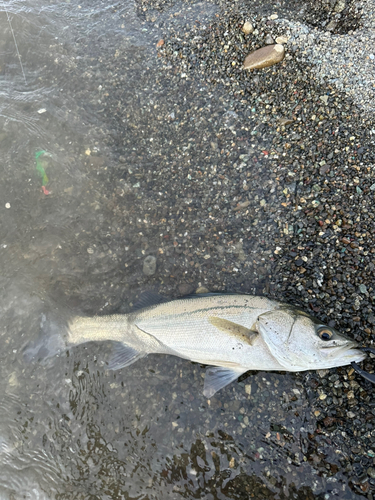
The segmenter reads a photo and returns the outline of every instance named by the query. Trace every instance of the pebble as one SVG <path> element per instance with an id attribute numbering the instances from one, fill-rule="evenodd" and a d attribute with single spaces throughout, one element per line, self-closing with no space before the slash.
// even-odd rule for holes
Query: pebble
<path id="1" fill-rule="evenodd" d="M 270 34 L 267 34 L 266 38 L 265 39 L 265 44 L 270 45 L 275 43 L 274 39 L 273 38 Z"/>
<path id="2" fill-rule="evenodd" d="M 277 44 L 286 44 L 288 41 L 288 37 L 286 36 L 277 36 L 275 40 Z"/>
<path id="3" fill-rule="evenodd" d="M 243 26 L 242 29 L 243 33 L 245 34 L 249 34 L 253 32 L 254 30 L 254 28 L 252 24 L 248 21 L 246 21 Z"/>
<path id="4" fill-rule="evenodd" d="M 282 44 L 275 44 L 266 46 L 251 53 L 245 58 L 244 65 L 244 69 L 260 69 L 268 67 L 273 65 L 283 60 L 285 55 L 285 50 Z"/>
<path id="5" fill-rule="evenodd" d="M 346 7 L 346 3 L 345 0 L 337 0 L 337 1 L 334 6 L 334 12 L 338 13 L 342 12 L 345 8 Z"/>
<path id="6" fill-rule="evenodd" d="M 206 287 L 202 286 L 201 286 L 197 288 L 195 292 L 197 294 L 204 294 L 209 293 L 209 291 Z"/>
<path id="7" fill-rule="evenodd" d="M 359 291 L 364 294 L 368 293 L 367 292 L 367 288 L 366 285 L 362 284 L 360 284 L 359 287 Z"/>
<path id="8" fill-rule="evenodd" d="M 6 209 L 10 209 L 11 206 L 10 203 L 6 203 L 5 206 Z"/>
<path id="9" fill-rule="evenodd" d="M 293 119 L 289 118 L 282 118 L 284 117 L 278 119 L 279 123 L 281 126 L 285 126 L 293 123 Z"/>
<path id="10" fill-rule="evenodd" d="M 144 259 L 143 266 L 143 273 L 147 276 L 151 276 L 155 274 L 156 270 L 156 266 L 157 260 L 155 256 L 149 255 Z"/>

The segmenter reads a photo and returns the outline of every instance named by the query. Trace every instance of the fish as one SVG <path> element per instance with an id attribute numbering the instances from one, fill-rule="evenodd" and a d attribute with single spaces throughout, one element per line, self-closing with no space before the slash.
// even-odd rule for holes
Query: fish
<path id="1" fill-rule="evenodd" d="M 124 368 L 149 354 L 168 354 L 209 366 L 205 374 L 203 394 L 209 398 L 249 370 L 296 372 L 331 368 L 347 365 L 353 362 L 361 362 L 366 356 L 357 343 L 297 307 L 265 297 L 242 294 L 199 294 L 191 297 L 153 304 L 127 314 L 89 317 L 77 316 L 69 322 L 67 343 L 69 347 L 87 342 L 112 341 L 114 348 L 106 368 L 113 370 Z"/>

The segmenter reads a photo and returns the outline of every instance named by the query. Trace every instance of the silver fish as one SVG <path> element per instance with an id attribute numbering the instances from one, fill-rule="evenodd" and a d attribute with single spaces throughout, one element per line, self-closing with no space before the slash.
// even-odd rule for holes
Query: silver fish
<path id="1" fill-rule="evenodd" d="M 286 371 L 294 372 L 319 369 L 325 369 L 362 361 L 366 355 L 358 349 L 357 344 L 298 308 L 263 297 L 231 294 L 212 294 L 176 300 L 152 306 L 124 315 L 89 317 L 75 317 L 69 325 L 69 344 L 73 345 L 91 341 L 112 340 L 115 344 L 114 352 L 107 369 L 120 369 L 151 353 L 168 354 L 211 366 L 206 371 L 203 394 L 208 398 L 249 370 Z"/>

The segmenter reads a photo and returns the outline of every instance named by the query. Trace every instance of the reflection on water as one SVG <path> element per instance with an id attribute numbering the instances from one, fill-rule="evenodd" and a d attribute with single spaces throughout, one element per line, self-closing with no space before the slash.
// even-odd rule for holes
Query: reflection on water
<path id="1" fill-rule="evenodd" d="M 223 168 L 250 185 L 257 197 L 274 186 L 260 159 L 249 179 L 243 172 L 243 163 L 233 166 L 231 156 L 237 128 L 244 117 L 232 111 L 233 100 L 220 88 L 215 95 L 198 81 L 170 85 L 153 48 L 160 37 L 159 26 L 187 24 L 199 17 L 207 22 L 219 11 L 211 2 L 190 6 L 177 3 L 161 14 L 155 11 L 156 25 L 144 19 L 132 1 L 112 4 L 98 0 L 87 2 L 5 1 L 0 17 L 0 201 L 0 336 L 0 497 L 5 500 L 138 499 L 185 498 L 227 499 L 354 498 L 333 442 L 329 457 L 318 450 L 330 440 L 316 420 L 312 407 L 317 398 L 315 373 L 307 376 L 305 389 L 296 376 L 255 373 L 228 388 L 208 402 L 202 395 L 202 367 L 176 358 L 152 356 L 115 374 L 104 370 L 104 362 L 111 346 L 86 345 L 41 362 L 28 363 L 21 352 L 25 345 L 37 339 L 41 331 L 58 332 L 75 311 L 88 313 L 126 311 L 138 292 L 159 284 L 173 295 L 192 292 L 205 272 L 217 287 L 243 285 L 262 291 L 267 273 L 261 238 L 248 236 L 248 231 L 274 231 L 275 217 L 254 212 L 245 216 L 237 210 L 238 192 L 230 192 Z M 158 254 L 158 278 L 145 276 L 142 271 L 145 256 Z M 23 77 L 5 8 L 12 24 L 27 82 Z M 197 198 L 195 185 L 213 191 L 212 199 Z M 39 173 L 36 154 L 45 151 L 40 161 L 48 182 Z M 202 158 L 211 158 L 212 170 L 207 169 Z M 213 171 L 220 179 L 207 182 Z M 242 267 L 246 280 L 236 273 Z M 245 251 L 253 256 L 245 262 Z M 267 144 L 266 133 L 259 141 Z M 207 210 L 203 219 L 199 210 Z"/>

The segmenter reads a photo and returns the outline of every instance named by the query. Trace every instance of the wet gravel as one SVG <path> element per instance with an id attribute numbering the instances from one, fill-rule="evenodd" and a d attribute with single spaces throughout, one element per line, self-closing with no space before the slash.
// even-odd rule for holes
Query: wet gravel
<path id="1" fill-rule="evenodd" d="M 370 346 L 374 333 L 374 195 L 373 102 L 367 59 L 356 71 L 356 85 L 342 64 L 343 47 L 353 47 L 362 34 L 359 18 L 337 27 L 338 35 L 324 29 L 328 21 L 316 4 L 308 24 L 302 25 L 299 8 L 293 21 L 293 10 L 262 3 L 262 9 L 243 3 L 138 3 L 139 10 L 154 39 L 160 68 L 151 82 L 145 74 L 141 86 L 148 88 L 149 94 L 140 96 L 136 109 L 121 109 L 125 91 L 117 84 L 103 104 L 111 109 L 112 123 L 132 119 L 132 134 L 122 132 L 119 159 L 123 166 L 122 185 L 128 199 L 133 196 L 134 207 L 123 210 L 130 228 L 137 225 L 139 237 L 133 235 L 126 266 L 140 268 L 140 262 L 148 253 L 157 256 L 157 270 L 152 284 L 157 283 L 170 297 L 186 293 L 203 284 L 211 290 L 232 290 L 266 294 L 303 306 L 329 324 Z M 262 469 L 262 474 L 280 491 L 281 477 L 291 474 L 285 464 L 308 464 L 327 486 L 325 497 L 353 498 L 359 494 L 371 499 L 374 488 L 374 413 L 372 405 L 373 387 L 356 377 L 350 367 L 301 376 L 303 389 L 296 387 L 282 396 L 287 408 L 313 422 L 310 426 L 293 419 L 281 430 L 265 431 L 264 442 L 270 439 L 284 447 L 279 471 Z M 251 439 L 241 415 L 246 414 L 249 422 L 284 422 L 285 408 L 276 417 L 271 409 L 281 401 L 273 375 L 267 375 L 258 401 L 253 390 L 241 413 L 242 403 L 235 399 L 222 405 L 223 393 L 209 404 L 225 411 L 225 405 L 240 404 L 235 414 L 240 425 L 231 428 L 231 439 L 246 443 L 246 450 L 251 449 Z M 248 52 L 262 46 L 268 35 L 291 37 L 283 63 L 263 71 L 245 72 L 240 66 Z M 194 401 L 198 387 L 194 384 L 184 392 L 182 387 L 175 390 Z M 249 478 L 236 477 L 236 491 L 247 491 Z M 249 19 L 256 31 L 244 36 L 240 27 Z M 267 450 L 266 445 L 252 452 L 259 461 Z M 301 409 L 298 405 L 300 391 L 307 391 Z M 298 490 L 293 498 L 309 497 L 309 493 Z M 327 46 L 339 49 L 328 57 Z M 116 197 L 116 210 L 121 210 L 121 199 Z M 206 424 L 215 430 L 215 417 Z M 240 400 L 247 391 L 238 388 Z M 184 421 L 184 433 L 190 426 Z M 276 13 L 278 20 L 269 18 Z"/>
<path id="2" fill-rule="evenodd" d="M 375 331 L 374 152 L 373 80 L 370 53 L 374 30 L 372 2 L 346 2 L 343 10 L 328 2 L 188 2 L 138 0 L 130 18 L 131 29 L 120 35 L 127 12 L 114 8 L 103 23 L 95 26 L 87 43 L 79 37 L 73 51 L 62 43 L 51 44 L 44 79 L 51 81 L 55 72 L 64 74 L 65 92 L 73 91 L 79 106 L 64 110 L 85 116 L 85 126 L 81 130 L 73 123 L 63 142 L 73 144 L 63 177 L 55 181 L 53 198 L 41 200 L 35 211 L 40 218 L 32 246 L 13 247 L 13 258 L 20 253 L 48 292 L 48 301 L 90 314 L 128 311 L 140 292 L 155 287 L 171 298 L 205 287 L 210 290 L 264 294 L 300 306 L 356 340 L 372 346 Z M 203 368 L 179 359 L 151 357 L 115 374 L 104 371 L 105 348 L 82 346 L 57 360 L 54 371 L 65 374 L 61 394 L 67 399 L 54 408 L 56 432 L 43 435 L 43 446 L 57 463 L 68 464 L 66 499 L 70 488 L 83 498 L 95 498 L 123 498 L 142 495 L 151 488 L 153 498 L 249 498 L 372 498 L 375 493 L 375 411 L 373 407 L 373 386 L 355 375 L 350 367 L 300 374 L 249 373 L 208 401 L 202 396 Z M 241 67 L 244 57 L 271 37 L 288 36 L 285 61 L 265 70 L 246 72 Z M 44 228 L 63 204 L 72 205 L 70 217 L 59 219 L 55 232 L 46 237 Z M 18 422 L 26 428 L 32 406 L 36 416 L 43 415 L 43 401 L 31 402 L 27 410 L 18 409 Z M 33 394 L 35 383 L 23 365 L 26 394 Z M 84 180 L 73 184 L 68 174 L 79 164 Z M 254 32 L 246 36 L 241 29 L 246 20 L 253 24 Z M 17 351 L 17 337 L 8 337 L 9 352 Z M 92 4 L 79 3 L 89 18 Z M 37 442 L 40 433 L 29 432 L 30 443 Z M 14 231 L 8 237 L 13 244 L 19 238 Z M 28 221 L 28 213 L 23 213 L 17 223 Z M 351 47 L 350 66 L 346 67 L 347 52 Z M 102 36 L 112 28 L 116 37 Z M 43 250 L 43 259 L 35 259 Z"/>

